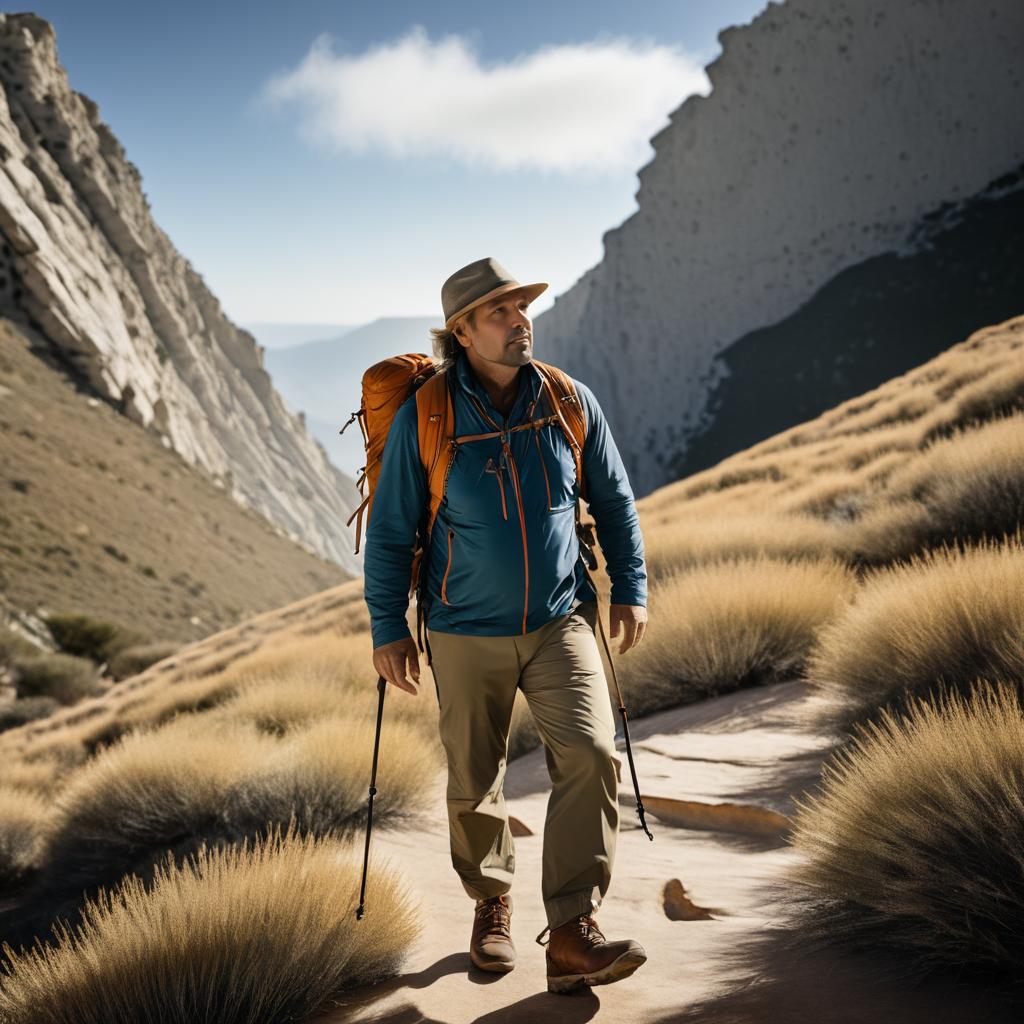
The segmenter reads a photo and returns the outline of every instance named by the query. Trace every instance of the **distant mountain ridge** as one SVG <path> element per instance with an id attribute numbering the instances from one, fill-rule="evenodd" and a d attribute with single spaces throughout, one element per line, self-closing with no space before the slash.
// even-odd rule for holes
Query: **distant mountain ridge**
<path id="1" fill-rule="evenodd" d="M 90 98 L 72 89 L 58 58 L 54 27 L 32 13 L 0 15 L 0 312 L 43 336 L 71 375 L 208 474 L 238 502 L 257 511 L 304 547 L 352 572 L 361 573 L 361 558 L 353 554 L 355 532 L 344 523 L 360 500 L 353 479 L 338 470 L 298 417 L 287 410 L 263 365 L 263 350 L 249 333 L 231 322 L 200 276 L 153 220 L 139 174 Z"/>
<path id="2" fill-rule="evenodd" d="M 343 335 L 265 351 L 265 364 L 277 388 L 291 408 L 304 412 L 305 425 L 324 447 L 334 465 L 354 477 L 365 463 L 363 436 L 357 424 L 353 422 L 341 436 L 338 431 L 361 404 L 361 376 L 369 366 L 393 355 L 416 352 L 432 355 L 429 327 L 441 325 L 439 315 L 435 317 L 382 317 L 370 323 L 347 330 Z"/>

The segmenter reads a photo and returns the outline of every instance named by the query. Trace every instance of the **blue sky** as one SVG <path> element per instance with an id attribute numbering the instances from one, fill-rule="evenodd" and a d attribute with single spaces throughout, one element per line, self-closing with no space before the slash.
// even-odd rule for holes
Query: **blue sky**
<path id="1" fill-rule="evenodd" d="M 611 2 L 487 4 L 453 3 L 241 2 L 145 4 L 99 0 L 42 0 L 30 9 L 54 24 L 59 56 L 73 87 L 91 97 L 139 170 L 155 218 L 237 323 L 362 323 L 381 316 L 440 315 L 440 284 L 452 271 L 482 256 L 494 256 L 521 280 L 551 282 L 531 310 L 538 315 L 602 256 L 601 235 L 636 210 L 637 170 L 654 155 L 647 140 L 687 94 L 708 91 L 702 68 L 720 52 L 716 34 L 727 25 L 747 23 L 766 6 L 765 0 L 683 0 L 626 5 Z"/>

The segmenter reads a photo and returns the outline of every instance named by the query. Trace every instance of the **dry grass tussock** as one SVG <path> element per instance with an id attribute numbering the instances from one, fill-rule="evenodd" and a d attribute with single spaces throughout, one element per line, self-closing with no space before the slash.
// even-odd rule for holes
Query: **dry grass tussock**
<path id="1" fill-rule="evenodd" d="M 29 791 L 5 788 L 0 790 L 0 890 L 18 884 L 26 873 L 38 867 L 41 859 L 45 836 L 51 820 L 50 809 L 46 801 L 40 796 Z"/>
<path id="2" fill-rule="evenodd" d="M 615 664 L 630 713 L 640 714 L 748 686 L 798 675 L 817 631 L 851 599 L 856 584 L 854 573 L 835 559 L 786 561 L 760 554 L 712 562 L 687 572 L 669 571 L 649 595 L 649 623 L 643 642 Z"/>
<path id="3" fill-rule="evenodd" d="M 863 552 L 865 559 L 878 564 L 903 556 L 907 551 L 939 545 L 948 541 L 967 541 L 1000 536 L 1024 520 L 1024 413 L 998 416 L 980 426 L 962 428 L 927 445 L 916 458 L 892 470 L 884 484 L 861 501 L 861 517 L 852 546 Z M 899 528 L 891 528 L 895 519 Z"/>
<path id="4" fill-rule="evenodd" d="M 216 672 L 194 678 L 184 675 L 170 678 L 150 675 L 143 686 L 113 687 L 106 702 L 93 702 L 93 707 L 62 726 L 31 730 L 19 729 L 0 734 L 0 752 L 19 765 L 47 765 L 54 779 L 68 776 L 104 747 L 135 731 L 162 724 L 183 713 L 205 714 L 223 705 L 242 716 L 258 716 L 262 704 L 265 725 L 279 731 L 283 719 L 302 716 L 301 704 L 312 717 L 320 700 L 319 713 L 362 718 L 376 713 L 376 691 L 371 659 L 372 646 L 368 634 L 338 635 L 329 633 L 316 638 L 282 637 L 234 660 Z M 427 735 L 432 731 L 437 705 L 422 693 L 420 699 L 390 702 L 387 717 L 421 722 Z"/>
<path id="5" fill-rule="evenodd" d="M 893 965 L 909 981 L 939 969 L 975 979 L 999 980 L 1019 987 L 1024 981 L 1024 932 L 1019 926 L 1024 907 L 1024 717 L 1015 685 L 977 679 L 966 694 L 945 690 L 931 700 L 914 699 L 908 716 L 885 715 L 861 731 L 855 743 L 826 763 L 821 794 L 799 801 L 792 842 L 805 855 L 792 871 L 790 881 L 796 888 L 788 911 L 806 943 L 900 952 Z"/>
<path id="6" fill-rule="evenodd" d="M 1024 537 L 1020 528 L 1006 541 L 991 540 L 961 548 L 936 548 L 896 565 L 875 570 L 866 577 L 854 601 L 823 626 L 808 659 L 807 673 L 813 684 L 835 700 L 828 720 L 842 730 L 868 718 L 887 704 L 897 708 L 912 695 L 925 696 L 934 686 L 943 684 L 962 689 L 979 675 L 1024 681 Z"/>
<path id="7" fill-rule="evenodd" d="M 819 560 L 832 558 L 835 545 L 835 528 L 830 524 L 809 515 L 771 513 L 759 514 L 746 508 L 738 512 L 706 517 L 688 512 L 663 526 L 645 529 L 644 538 L 649 584 L 652 589 L 666 576 L 677 572 L 741 557 L 765 555 L 778 560 Z"/>
<path id="8" fill-rule="evenodd" d="M 226 707 L 208 715 L 183 715 L 160 727 L 132 733 L 88 761 L 73 776 L 50 809 L 52 821 L 41 857 L 40 875 L 28 893 L 29 904 L 6 933 L 11 941 L 25 942 L 48 929 L 57 915 L 74 912 L 82 892 L 113 884 L 130 871 L 147 878 L 155 863 L 169 850 L 179 859 L 205 844 L 233 843 L 265 832 L 268 827 L 294 819 L 303 833 L 352 835 L 364 828 L 375 721 L 329 716 L 295 724 L 281 736 L 261 730 L 252 720 L 233 718 Z M 373 823 L 385 828 L 414 814 L 443 764 L 439 744 L 430 742 L 416 724 L 386 716 L 382 726 Z M 28 848 L 31 832 L 21 843 Z"/>
<path id="9" fill-rule="evenodd" d="M 220 850 L 204 850 L 180 867 L 161 863 L 149 892 L 135 877 L 88 904 L 83 922 L 72 930 L 62 927 L 57 941 L 11 957 L 0 985 L 0 1019 L 9 1024 L 134 1024 L 141 1020 L 164 1024 L 259 1024 L 303 1020 L 342 1001 L 347 988 L 375 982 L 395 973 L 419 928 L 411 898 L 395 871 L 371 860 L 367 880 L 365 916 L 356 921 L 362 860 L 360 844 L 341 844 L 332 837 L 299 836 L 290 827 L 283 835 L 276 829 L 265 839 Z"/>

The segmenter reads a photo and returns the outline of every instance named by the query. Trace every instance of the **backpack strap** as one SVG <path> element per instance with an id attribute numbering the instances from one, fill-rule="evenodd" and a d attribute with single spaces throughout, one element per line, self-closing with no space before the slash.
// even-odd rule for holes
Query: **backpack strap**
<path id="1" fill-rule="evenodd" d="M 416 394 L 418 417 L 418 436 L 420 457 L 426 475 L 428 494 L 428 514 L 424 542 L 429 539 L 443 497 L 452 459 L 456 446 L 453 441 L 454 429 L 454 405 L 451 399 L 449 377 L 446 369 L 435 374 L 419 388 Z"/>
<path id="2" fill-rule="evenodd" d="M 410 594 L 416 593 L 417 615 L 417 637 L 419 650 L 426 652 L 428 666 L 432 666 L 432 655 L 424 629 L 426 589 L 423 564 L 432 531 L 445 491 L 448 476 L 457 446 L 453 439 L 455 427 L 454 412 L 449 375 L 446 368 L 436 372 L 416 392 L 419 452 L 427 484 L 428 498 L 421 520 L 411 571 Z"/>
<path id="3" fill-rule="evenodd" d="M 582 464 L 582 452 L 586 437 L 587 425 L 584 411 L 577 395 L 575 386 L 568 374 L 556 366 L 533 359 L 533 364 L 539 371 L 554 414 L 558 416 L 559 421 L 573 454 L 580 497 L 587 501 L 586 486 Z"/>

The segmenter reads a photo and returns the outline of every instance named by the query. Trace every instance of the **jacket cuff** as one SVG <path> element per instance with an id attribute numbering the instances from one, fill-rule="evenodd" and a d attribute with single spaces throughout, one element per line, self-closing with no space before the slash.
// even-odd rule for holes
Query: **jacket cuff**
<path id="1" fill-rule="evenodd" d="M 610 592 L 610 603 L 646 607 L 647 601 L 647 593 L 646 589 L 639 589 L 635 587 L 625 586 L 621 586 L 617 587 L 613 585 Z"/>
<path id="2" fill-rule="evenodd" d="M 385 644 L 406 638 L 412 639 L 412 635 L 407 622 L 391 623 L 374 624 L 371 628 L 373 647 L 375 649 Z"/>

